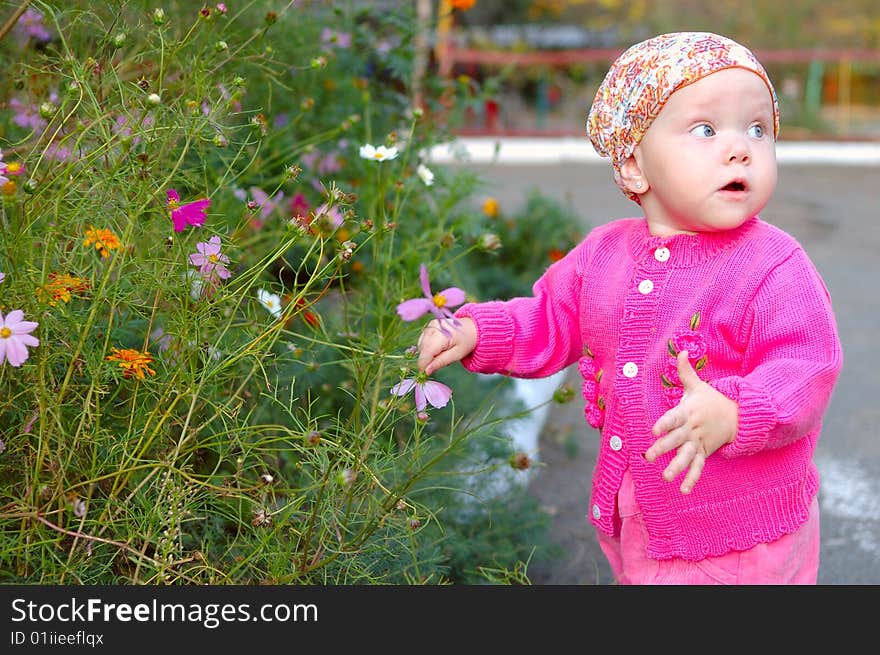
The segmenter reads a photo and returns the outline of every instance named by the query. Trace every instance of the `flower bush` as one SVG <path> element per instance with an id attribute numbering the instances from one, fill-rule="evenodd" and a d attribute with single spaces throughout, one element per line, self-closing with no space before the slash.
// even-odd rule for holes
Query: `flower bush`
<path id="1" fill-rule="evenodd" d="M 418 377 L 412 347 L 423 323 L 402 321 L 394 308 L 424 291 L 418 275 L 423 263 L 437 289 L 472 283 L 485 298 L 499 291 L 465 270 L 491 229 L 473 198 L 480 182 L 465 170 L 433 168 L 425 153 L 455 125 L 457 85 L 429 77 L 424 82 L 428 107 L 413 107 L 408 92 L 414 59 L 412 9 L 376 12 L 363 3 L 217 3 L 196 7 L 184 1 L 162 3 L 6 2 L 3 16 L 21 15 L 0 38 L 5 78 L 0 125 L 2 192 L 0 262 L 0 575 L 7 582 L 78 584 L 425 583 L 522 580 L 523 563 L 542 540 L 548 523 L 525 494 L 496 503 L 479 487 L 486 470 L 510 466 L 511 446 L 497 428 L 508 414 L 524 411 L 504 398 L 505 382 L 444 369 L 441 382 Z"/>

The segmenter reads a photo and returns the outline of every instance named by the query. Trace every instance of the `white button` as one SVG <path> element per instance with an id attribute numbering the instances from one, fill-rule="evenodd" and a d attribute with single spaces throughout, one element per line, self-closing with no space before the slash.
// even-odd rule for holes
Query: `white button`
<path id="1" fill-rule="evenodd" d="M 622 371 L 624 375 L 628 378 L 633 378 L 637 375 L 638 371 L 637 365 L 633 362 L 627 362 L 623 367 Z"/>
<path id="2" fill-rule="evenodd" d="M 601 512 L 599 506 L 595 503 L 592 508 L 592 513 L 593 517 L 597 520 L 601 518 Z"/>
<path id="3" fill-rule="evenodd" d="M 612 450 L 617 451 L 621 450 L 622 446 L 622 440 L 619 436 L 615 435 L 609 439 L 609 444 Z"/>
<path id="4" fill-rule="evenodd" d="M 655 258 L 657 261 L 664 262 L 668 260 L 670 255 L 669 249 L 665 247 L 660 247 L 655 250 L 654 253 Z"/>
<path id="5" fill-rule="evenodd" d="M 652 280 L 644 280 L 638 284 L 638 288 L 639 292 L 645 295 L 651 293 L 654 287 Z"/>

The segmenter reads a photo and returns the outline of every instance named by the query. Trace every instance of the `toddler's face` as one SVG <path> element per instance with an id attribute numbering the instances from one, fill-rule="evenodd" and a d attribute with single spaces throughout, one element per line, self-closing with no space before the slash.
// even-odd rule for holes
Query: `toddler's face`
<path id="1" fill-rule="evenodd" d="M 775 190 L 777 175 L 772 97 L 763 79 L 746 69 L 732 68 L 716 72 L 674 92 L 647 131 L 633 154 L 641 173 L 642 189 L 641 202 L 652 234 L 659 235 L 684 232 L 718 231 L 736 228 L 763 209 Z"/>

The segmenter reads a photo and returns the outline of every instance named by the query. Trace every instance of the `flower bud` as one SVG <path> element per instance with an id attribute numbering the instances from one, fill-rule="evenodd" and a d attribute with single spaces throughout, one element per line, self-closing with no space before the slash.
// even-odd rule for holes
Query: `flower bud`
<path id="1" fill-rule="evenodd" d="M 38 184 L 35 179 L 31 178 L 26 181 L 23 186 L 24 191 L 29 194 L 35 194 L 38 188 Z"/>
<path id="2" fill-rule="evenodd" d="M 502 246 L 502 242 L 496 233 L 484 233 L 479 240 L 479 247 L 486 251 L 494 251 L 500 249 Z"/>
<path id="3" fill-rule="evenodd" d="M 566 384 L 554 390 L 553 399 L 556 403 L 563 404 L 571 401 L 574 396 L 574 391 L 570 385 Z"/>
<path id="4" fill-rule="evenodd" d="M 165 11 L 161 8 L 156 8 L 153 12 L 153 20 L 154 24 L 158 26 L 164 24 L 165 20 Z"/>
<path id="5" fill-rule="evenodd" d="M 121 32 L 116 34 L 113 38 L 113 45 L 118 48 L 120 47 L 125 43 L 127 36 L 124 32 Z"/>
<path id="6" fill-rule="evenodd" d="M 341 486 L 346 487 L 350 487 L 357 477 L 355 472 L 349 468 L 344 468 L 337 476 L 337 481 Z"/>
<path id="7" fill-rule="evenodd" d="M 161 98 L 159 94 L 155 93 L 152 93 L 148 95 L 146 100 L 148 105 L 155 106 L 159 105 L 161 102 Z"/>
<path id="8" fill-rule="evenodd" d="M 531 460 L 526 453 L 519 451 L 512 454 L 509 460 L 510 466 L 516 470 L 525 470 L 529 468 L 531 464 Z"/>
<path id="9" fill-rule="evenodd" d="M 214 48 L 217 52 L 222 52 L 228 49 L 228 45 L 225 41 L 221 40 L 215 43 Z"/>
<path id="10" fill-rule="evenodd" d="M 39 115 L 44 119 L 51 119 L 55 114 L 57 110 L 56 106 L 50 101 L 46 101 L 39 105 Z"/>
<path id="11" fill-rule="evenodd" d="M 225 136 L 218 132 L 214 136 L 212 140 L 213 144 L 218 147 L 225 147 L 228 145 L 228 141 Z"/>

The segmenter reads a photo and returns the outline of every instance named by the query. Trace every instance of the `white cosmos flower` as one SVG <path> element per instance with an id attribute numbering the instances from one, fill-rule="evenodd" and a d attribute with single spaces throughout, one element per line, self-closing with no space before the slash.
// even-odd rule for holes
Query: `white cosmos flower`
<path id="1" fill-rule="evenodd" d="M 382 161 L 393 159 L 398 156 L 398 149 L 395 147 L 390 147 L 380 146 L 377 148 L 370 144 L 366 144 L 360 147 L 359 153 L 362 158 L 381 162 Z"/>
<path id="2" fill-rule="evenodd" d="M 257 293 L 259 302 L 276 318 L 280 317 L 282 310 L 281 301 L 280 297 L 276 294 L 271 293 L 263 289 L 259 289 Z"/>
<path id="3" fill-rule="evenodd" d="M 416 171 L 418 175 L 422 181 L 426 186 L 431 186 L 434 181 L 434 173 L 423 164 L 419 164 Z"/>

